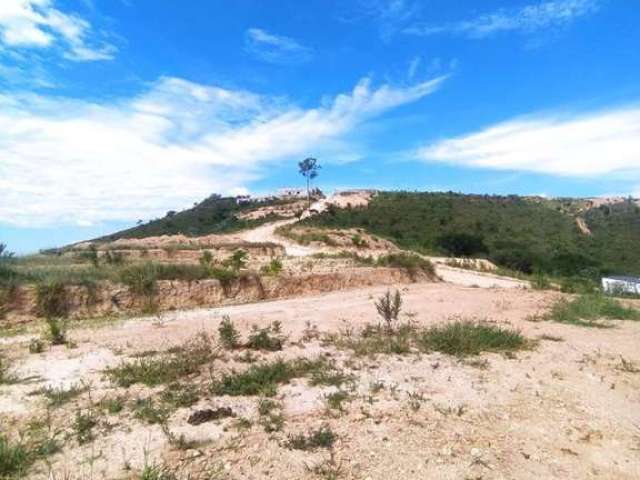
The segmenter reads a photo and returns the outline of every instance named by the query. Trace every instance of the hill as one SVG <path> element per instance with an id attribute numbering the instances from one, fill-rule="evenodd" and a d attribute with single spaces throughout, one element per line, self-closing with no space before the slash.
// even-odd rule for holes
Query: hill
<path id="1" fill-rule="evenodd" d="M 287 200 L 272 199 L 265 201 L 249 201 L 242 203 L 238 203 L 235 197 L 224 197 L 214 194 L 190 208 L 179 212 L 168 211 L 165 217 L 96 239 L 100 241 L 113 241 L 119 239 L 141 238 L 155 236 L 180 234 L 193 237 L 211 234 L 229 233 L 258 226 L 266 222 L 278 219 L 278 215 L 267 215 L 260 218 L 252 219 L 242 218 L 242 214 L 249 212 L 259 207 L 263 207 L 287 204 Z"/>
<path id="2" fill-rule="evenodd" d="M 640 274 L 640 208 L 632 199 L 593 207 L 592 202 L 582 199 L 549 200 L 538 197 L 467 195 L 451 193 L 407 192 L 381 192 L 364 208 L 333 209 L 302 222 L 310 226 L 336 228 L 363 228 L 372 233 L 393 241 L 402 247 L 429 254 L 488 257 L 499 265 L 527 273 L 539 271 L 562 276 L 579 275 L 593 277 L 609 273 Z M 578 217 L 583 219 L 591 234 L 581 231 L 577 222 Z"/>

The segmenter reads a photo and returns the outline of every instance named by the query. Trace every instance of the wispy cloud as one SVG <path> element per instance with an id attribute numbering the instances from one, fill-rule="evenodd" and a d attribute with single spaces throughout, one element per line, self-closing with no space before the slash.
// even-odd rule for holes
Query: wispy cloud
<path id="1" fill-rule="evenodd" d="M 295 40 L 286 36 L 276 35 L 259 28 L 249 28 L 245 34 L 245 50 L 259 59 L 269 63 L 280 64 L 294 64 L 303 63 L 311 59 L 312 55 L 312 49 L 301 44 Z"/>
<path id="2" fill-rule="evenodd" d="M 634 107 L 575 115 L 539 116 L 534 118 L 516 119 L 495 125 L 478 132 L 428 145 L 418 151 L 417 157 L 423 160 L 449 163 L 475 167 L 504 170 L 517 170 L 575 177 L 591 177 L 618 172 L 640 177 L 640 107 Z"/>
<path id="3" fill-rule="evenodd" d="M 579 17 L 585 16 L 596 11 L 598 7 L 597 0 L 555 0 L 532 4 L 516 9 L 502 9 L 473 18 L 444 24 L 433 24 L 423 23 L 410 26 L 404 29 L 404 33 L 425 36 L 440 34 L 448 34 L 465 36 L 471 38 L 483 38 L 500 32 L 515 31 L 530 33 L 545 29 L 563 26 L 570 23 Z"/>
<path id="4" fill-rule="evenodd" d="M 54 7 L 53 0 L 1 0 L 0 5 L 0 44 L 9 49 L 58 49 L 65 58 L 75 61 L 91 61 L 112 59 L 116 51 L 114 46 L 90 37 L 95 35 L 89 22 L 75 14 L 65 13 Z"/>
<path id="5" fill-rule="evenodd" d="M 161 78 L 140 95 L 107 103 L 23 94 L 0 95 L 0 189 L 0 222 L 26 226 L 66 223 L 84 224 L 109 220 L 132 220 L 151 217 L 202 198 L 212 192 L 229 193 L 245 191 L 250 182 L 264 175 L 268 166 L 329 148 L 337 159 L 350 160 L 358 156 L 345 145 L 345 138 L 356 126 L 400 105 L 416 101 L 436 90 L 442 82 L 442 78 L 401 88 L 384 85 L 373 87 L 368 79 L 363 79 L 349 92 L 338 95 L 315 108 L 307 109 L 248 92 L 198 84 L 177 78 Z"/>
<path id="6" fill-rule="evenodd" d="M 395 34 L 407 25 L 419 12 L 419 4 L 411 0 L 360 0 L 356 2 L 347 2 L 347 11 L 342 13 L 339 17 L 339 20 L 349 23 L 365 20 L 375 22 L 378 28 L 380 37 L 383 41 L 387 42 L 391 40 Z"/>

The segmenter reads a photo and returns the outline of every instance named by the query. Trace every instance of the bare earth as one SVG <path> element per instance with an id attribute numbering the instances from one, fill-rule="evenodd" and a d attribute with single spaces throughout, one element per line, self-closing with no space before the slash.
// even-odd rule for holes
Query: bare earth
<path id="1" fill-rule="evenodd" d="M 145 463 L 167 464 L 177 468 L 178 478 L 268 479 L 272 478 L 417 479 L 640 479 L 640 374 L 623 369 L 621 359 L 639 365 L 640 323 L 615 321 L 615 329 L 595 329 L 526 320 L 530 316 L 543 311 L 559 294 L 517 289 L 479 289 L 440 283 L 423 283 L 404 287 L 405 311 L 421 326 L 446 321 L 456 316 L 484 319 L 519 330 L 533 340 L 544 334 L 557 341 L 542 340 L 532 350 L 516 353 L 515 358 L 487 353 L 471 360 L 460 360 L 440 353 L 356 357 L 315 340 L 298 343 L 308 323 L 317 326 L 321 333 L 357 327 L 376 320 L 373 302 L 385 289 L 375 287 L 279 301 L 167 314 L 159 318 L 138 318 L 94 328 L 77 328 L 70 333 L 78 348 L 54 347 L 40 355 L 27 353 L 28 336 L 4 338 L 4 347 L 18 364 L 17 375 L 32 378 L 31 382 L 0 387 L 0 413 L 4 429 L 15 433 L 34 413 L 44 414 L 44 398 L 26 394 L 46 385 L 67 387 L 80 381 L 91 382 L 91 392 L 52 412 L 54 423 L 65 430 L 78 408 L 88 408 L 103 397 L 118 394 L 133 398 L 150 390 L 136 385 L 127 390 L 113 386 L 101 372 L 136 352 L 167 349 L 203 331 L 214 335 L 222 315 L 229 315 L 245 335 L 253 323 L 262 326 L 279 319 L 289 339 L 283 352 L 257 354 L 261 360 L 328 355 L 357 378 L 343 412 L 328 411 L 325 396 L 336 387 L 312 387 L 302 378 L 279 388 L 276 399 L 283 402 L 286 422 L 282 432 L 266 433 L 258 424 L 257 397 L 203 397 L 194 407 L 178 409 L 167 422 L 172 432 L 200 442 L 196 447 L 182 450 L 171 446 L 158 425 L 146 425 L 126 411 L 101 420 L 94 442 L 80 446 L 71 438 L 52 460 L 52 467 L 36 467 L 31 478 L 109 479 L 134 478 Z M 332 454 L 322 449 L 311 452 L 288 449 L 285 444 L 288 434 L 300 433 L 327 424 L 339 437 Z M 247 431 L 234 428 L 232 418 L 191 426 L 185 421 L 196 408 L 231 406 L 237 414 L 255 422 Z M 230 367 L 247 368 L 229 357 L 215 363 L 212 376 Z"/>

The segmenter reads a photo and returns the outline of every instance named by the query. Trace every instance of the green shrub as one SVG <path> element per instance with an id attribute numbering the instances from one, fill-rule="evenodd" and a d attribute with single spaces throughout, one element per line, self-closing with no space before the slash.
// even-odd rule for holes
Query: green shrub
<path id="1" fill-rule="evenodd" d="M 222 320 L 218 328 L 219 337 L 221 343 L 225 349 L 232 350 L 238 348 L 239 345 L 240 335 L 235 326 L 231 320 L 230 317 L 225 315 Z"/>
<path id="2" fill-rule="evenodd" d="M 562 323 L 585 326 L 598 327 L 606 327 L 607 325 L 599 321 L 603 319 L 628 320 L 640 320 L 640 310 L 624 306 L 618 301 L 600 294 L 586 294 L 570 300 L 564 298 L 560 299 L 552 306 L 550 311 L 545 317 L 546 319 Z"/>
<path id="3" fill-rule="evenodd" d="M 17 382 L 18 378 L 14 374 L 10 372 L 10 367 L 8 362 L 5 358 L 0 355 L 0 385 L 5 384 L 12 384 Z"/>
<path id="4" fill-rule="evenodd" d="M 436 244 L 446 252 L 451 255 L 457 257 L 471 257 L 480 254 L 487 254 L 489 251 L 482 236 L 476 234 L 462 233 L 448 233 L 437 237 Z"/>
<path id="5" fill-rule="evenodd" d="M 93 429 L 98 423 L 92 412 L 88 411 L 83 413 L 82 411 L 78 410 L 75 417 L 72 427 L 75 433 L 77 441 L 81 445 L 89 442 L 94 439 Z"/>
<path id="6" fill-rule="evenodd" d="M 54 407 L 59 407 L 78 397 L 89 390 L 86 385 L 71 385 L 68 389 L 48 387 L 37 391 L 35 393 L 45 396 L 48 400 L 49 406 Z"/>
<path id="7" fill-rule="evenodd" d="M 470 321 L 459 320 L 444 324 L 426 329 L 418 337 L 419 346 L 426 351 L 436 351 L 457 356 L 477 355 L 482 352 L 496 352 L 520 350 L 528 347 L 528 342 L 519 332 L 484 323 L 478 323 Z"/>

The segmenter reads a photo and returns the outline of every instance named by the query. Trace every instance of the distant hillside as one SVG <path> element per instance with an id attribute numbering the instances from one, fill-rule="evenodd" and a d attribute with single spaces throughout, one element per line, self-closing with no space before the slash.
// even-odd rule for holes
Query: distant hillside
<path id="1" fill-rule="evenodd" d="M 359 227 L 396 242 L 400 246 L 431 254 L 446 254 L 488 257 L 500 265 L 528 273 L 538 270 L 562 276 L 582 275 L 595 277 L 603 273 L 640 274 L 640 209 L 636 203 L 628 201 L 588 209 L 589 201 L 577 199 L 548 200 L 537 197 L 466 195 L 451 193 L 432 193 L 384 192 L 377 195 L 367 207 L 350 209 L 331 209 L 327 212 L 304 221 L 306 225 L 336 228 Z M 576 219 L 579 214 L 593 234 L 589 235 L 579 231 Z"/>
<path id="2" fill-rule="evenodd" d="M 287 202 L 283 200 L 272 200 L 265 202 L 250 201 L 242 204 L 238 204 L 235 197 L 222 197 L 214 194 L 191 208 L 178 212 L 168 212 L 165 217 L 99 238 L 98 241 L 111 241 L 123 238 L 141 238 L 153 236 L 182 234 L 188 236 L 199 236 L 213 234 L 228 233 L 257 226 L 268 221 L 276 219 L 275 215 L 256 220 L 246 220 L 238 218 L 237 215 L 256 208 L 283 203 Z"/>

